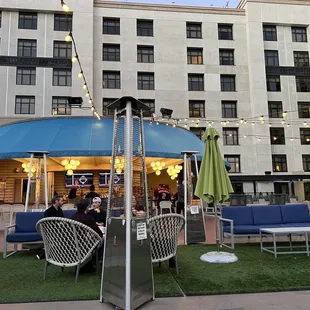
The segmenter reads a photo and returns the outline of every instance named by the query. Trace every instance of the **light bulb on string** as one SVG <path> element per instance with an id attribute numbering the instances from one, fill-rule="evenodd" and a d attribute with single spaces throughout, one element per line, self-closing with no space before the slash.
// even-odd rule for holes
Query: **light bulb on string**
<path id="1" fill-rule="evenodd" d="M 83 71 L 81 71 L 78 75 L 79 78 L 82 78 L 83 76 Z"/>
<path id="2" fill-rule="evenodd" d="M 156 125 L 159 125 L 159 122 L 156 122 Z"/>
<path id="3" fill-rule="evenodd" d="M 176 124 L 173 124 L 174 129 L 176 126 Z"/>
<path id="4" fill-rule="evenodd" d="M 66 3 L 62 0 L 61 1 L 61 5 L 63 9 L 65 12 L 69 12 L 70 10 Z"/>
<path id="5" fill-rule="evenodd" d="M 283 118 L 284 117 L 287 115 L 287 111 L 284 111 L 282 114 Z"/>
<path id="6" fill-rule="evenodd" d="M 170 124 L 166 123 L 166 127 L 167 126 Z"/>
<path id="7" fill-rule="evenodd" d="M 87 84 L 85 83 L 84 82 L 83 89 L 86 89 L 87 88 Z"/>
<path id="8" fill-rule="evenodd" d="M 244 119 L 242 119 L 244 118 L 240 119 L 240 124 L 244 124 Z"/>
<path id="9" fill-rule="evenodd" d="M 65 41 L 67 42 L 71 42 L 72 40 L 72 33 L 70 30 L 70 33 L 65 37 Z"/>
<path id="10" fill-rule="evenodd" d="M 290 141 L 293 141 L 295 139 L 291 138 L 290 137 Z"/>
<path id="11" fill-rule="evenodd" d="M 195 127 L 198 127 L 200 125 L 197 123 L 196 122 Z"/>
<path id="12" fill-rule="evenodd" d="M 242 137 L 247 138 L 247 136 L 245 135 Z"/>
<path id="13" fill-rule="evenodd" d="M 89 97 L 90 95 L 90 93 L 88 91 L 86 94 L 86 97 Z"/>
<path id="14" fill-rule="evenodd" d="M 285 122 L 283 119 L 281 122 L 282 125 L 286 123 Z"/>
<path id="15" fill-rule="evenodd" d="M 94 111 L 94 107 L 92 105 L 91 110 Z"/>
<path id="16" fill-rule="evenodd" d="M 90 97 L 89 102 L 91 105 L 92 103 L 92 99 Z"/>
<path id="17" fill-rule="evenodd" d="M 272 127 L 272 124 L 269 124 L 269 127 Z"/>
<path id="18" fill-rule="evenodd" d="M 259 119 L 261 121 L 265 120 L 264 119 L 264 116 L 262 114 Z"/>
<path id="19" fill-rule="evenodd" d="M 256 124 L 253 122 L 252 125 L 253 126 Z"/>
<path id="20" fill-rule="evenodd" d="M 289 128 L 290 126 L 290 124 L 285 125 Z"/>
<path id="21" fill-rule="evenodd" d="M 76 54 L 73 58 L 72 56 L 72 62 L 74 63 L 78 60 L 78 56 Z"/>

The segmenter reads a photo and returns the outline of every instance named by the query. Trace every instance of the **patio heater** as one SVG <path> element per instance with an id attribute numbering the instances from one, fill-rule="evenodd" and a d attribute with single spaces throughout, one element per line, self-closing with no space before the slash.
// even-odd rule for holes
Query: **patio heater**
<path id="1" fill-rule="evenodd" d="M 114 127 L 111 166 L 109 181 L 109 191 L 107 211 L 106 234 L 101 284 L 100 301 L 107 301 L 121 309 L 130 310 L 135 309 L 154 298 L 154 287 L 150 245 L 150 234 L 148 220 L 150 215 L 149 206 L 146 174 L 143 117 L 143 111 L 150 110 L 147 106 L 132 97 L 122 97 L 108 106 L 109 109 L 114 109 Z M 134 216 L 133 206 L 139 206 L 145 210 L 145 214 L 141 216 Z"/>
<path id="2" fill-rule="evenodd" d="M 192 165 L 192 159 L 194 159 L 196 174 L 197 179 L 198 177 L 198 166 L 197 157 L 198 151 L 182 151 L 181 153 L 184 157 L 184 206 L 185 226 L 184 241 L 185 245 L 190 244 L 202 242 L 206 241 L 204 216 L 203 205 L 201 199 L 199 205 L 193 205 L 193 185 L 192 178 L 193 180 Z"/>
<path id="3" fill-rule="evenodd" d="M 28 175 L 28 179 L 26 195 L 25 208 L 25 212 L 28 212 L 30 194 L 30 190 L 34 184 L 35 188 L 35 208 L 38 208 L 40 204 L 41 191 L 42 177 L 42 163 L 43 165 L 44 187 L 44 191 L 45 209 L 49 208 L 48 207 L 48 197 L 47 174 L 47 156 L 48 152 L 42 151 L 29 151 L 30 157 L 30 163 Z"/>

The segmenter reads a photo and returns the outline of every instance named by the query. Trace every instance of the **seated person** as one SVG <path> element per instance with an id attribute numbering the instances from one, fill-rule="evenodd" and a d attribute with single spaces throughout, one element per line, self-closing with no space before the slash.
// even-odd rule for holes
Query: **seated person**
<path id="1" fill-rule="evenodd" d="M 72 220 L 82 223 L 91 228 L 101 236 L 99 237 L 103 237 L 103 233 L 102 232 L 96 223 L 96 222 L 94 219 L 94 218 L 87 214 L 88 210 L 88 202 L 86 199 L 82 199 L 78 201 L 77 206 L 77 212 L 72 216 Z"/>
<path id="2" fill-rule="evenodd" d="M 105 211 L 100 208 L 101 206 L 101 198 L 97 197 L 95 197 L 92 202 L 93 208 L 94 209 L 89 210 L 88 213 L 95 221 L 98 226 L 105 226 L 106 220 L 106 211 Z"/>
<path id="3" fill-rule="evenodd" d="M 158 191 L 158 205 L 159 205 L 161 201 L 170 201 L 171 199 L 171 195 L 167 186 L 163 185 L 162 185 Z"/>

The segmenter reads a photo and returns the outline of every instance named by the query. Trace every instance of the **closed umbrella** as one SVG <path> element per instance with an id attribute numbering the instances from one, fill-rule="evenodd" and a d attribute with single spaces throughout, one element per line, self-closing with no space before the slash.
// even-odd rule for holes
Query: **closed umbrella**
<path id="1" fill-rule="evenodd" d="M 234 192 L 218 145 L 219 133 L 213 128 L 208 128 L 202 138 L 205 143 L 205 148 L 195 191 L 195 195 L 202 199 L 207 203 L 214 203 L 215 207 L 216 232 L 217 252 L 209 252 L 201 257 L 202 260 L 210 262 L 227 262 L 236 261 L 237 257 L 233 254 L 219 251 L 218 223 L 217 212 L 217 203 L 221 203 L 229 199 L 229 194 Z"/>

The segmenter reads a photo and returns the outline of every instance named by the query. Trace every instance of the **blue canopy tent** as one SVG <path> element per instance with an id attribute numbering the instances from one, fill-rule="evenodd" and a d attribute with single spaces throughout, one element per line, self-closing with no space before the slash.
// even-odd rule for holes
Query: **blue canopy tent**
<path id="1" fill-rule="evenodd" d="M 111 156 L 111 152 L 113 133 L 113 119 L 109 118 L 102 118 L 100 121 L 92 117 L 56 117 L 58 118 L 32 120 L 19 122 L 6 125 L 0 127 L 0 159 L 26 158 L 29 157 L 28 151 L 34 150 L 47 151 L 50 157 L 87 156 Z M 162 124 L 157 125 L 153 123 L 144 122 L 146 157 L 183 159 L 181 152 L 185 149 L 195 150 L 200 152 L 199 161 L 204 149 L 204 143 L 190 131 L 185 129 L 169 126 Z M 226 168 L 230 170 L 230 164 L 225 161 Z"/>

